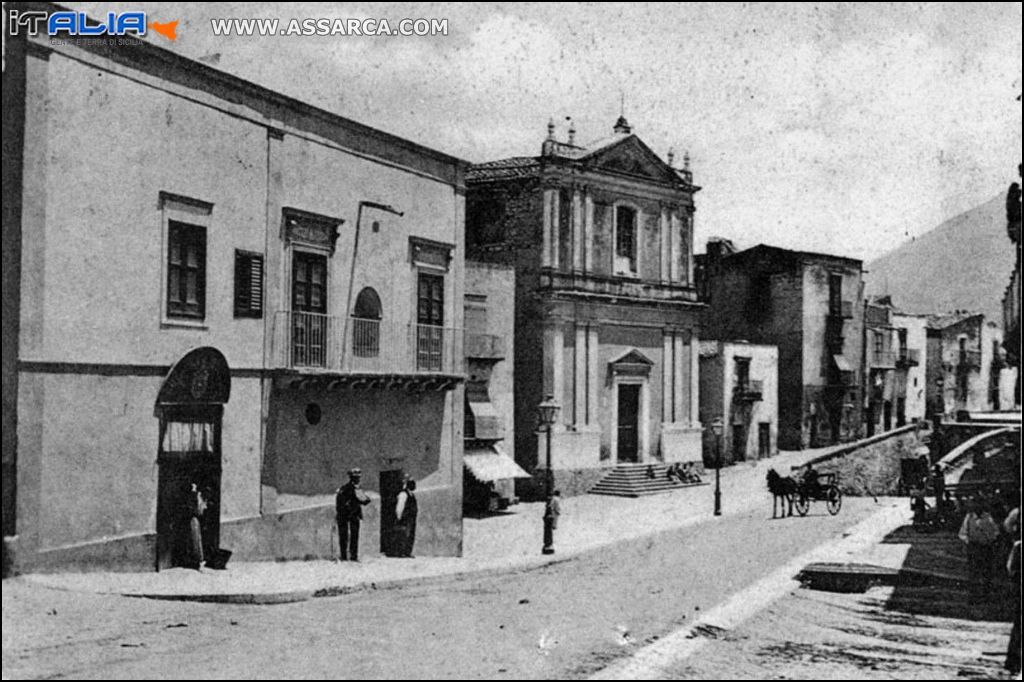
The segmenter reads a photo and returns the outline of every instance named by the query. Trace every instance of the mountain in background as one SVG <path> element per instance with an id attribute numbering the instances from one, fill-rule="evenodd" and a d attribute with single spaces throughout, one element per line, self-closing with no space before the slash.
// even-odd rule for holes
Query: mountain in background
<path id="1" fill-rule="evenodd" d="M 991 200 L 950 219 L 926 233 L 865 265 L 865 291 L 867 296 L 890 294 L 896 308 L 909 313 L 939 313 L 960 309 L 985 313 L 986 319 L 1002 323 L 1001 301 L 1015 263 L 1015 252 L 1006 232 L 1005 196 L 1001 194 Z"/>

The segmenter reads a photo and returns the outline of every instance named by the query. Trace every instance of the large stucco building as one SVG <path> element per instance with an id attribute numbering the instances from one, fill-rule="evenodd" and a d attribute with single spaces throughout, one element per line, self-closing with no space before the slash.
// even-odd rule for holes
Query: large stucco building
<path id="1" fill-rule="evenodd" d="M 122 569 L 176 565 L 174 532 L 181 491 L 195 481 L 211 498 L 204 526 L 209 544 L 229 548 L 241 559 L 328 556 L 335 552 L 333 493 L 355 466 L 372 498 L 361 535 L 365 552 L 375 551 L 388 522 L 385 503 L 407 473 L 419 480 L 420 517 L 416 554 L 461 553 L 464 163 L 455 158 L 294 100 L 142 41 L 134 47 L 21 36 L 8 40 L 3 90 L 4 543 L 21 571 L 90 564 Z"/>
<path id="2" fill-rule="evenodd" d="M 573 129 L 566 140 L 556 140 L 552 123 L 540 154 L 475 164 L 467 173 L 467 249 L 474 259 L 511 264 L 516 270 L 515 329 L 515 453 L 519 464 L 532 473 L 545 466 L 544 439 L 537 436 L 536 406 L 550 394 L 563 406 L 552 436 L 553 466 L 557 485 L 568 495 L 586 490 L 617 463 L 700 460 L 701 427 L 698 418 L 698 304 L 693 279 L 692 259 L 694 196 L 697 191 L 688 168 L 677 169 L 649 149 L 621 117 L 608 137 L 591 144 L 577 144 Z"/>
<path id="3" fill-rule="evenodd" d="M 856 439 L 861 427 L 862 316 L 859 303 L 862 296 L 862 263 L 858 260 L 831 255 L 787 250 L 762 244 L 739 252 L 728 240 L 709 240 L 706 253 L 699 257 L 701 296 L 708 306 L 703 316 L 703 333 L 710 338 L 743 340 L 778 347 L 778 374 L 779 448 L 797 449 Z"/>

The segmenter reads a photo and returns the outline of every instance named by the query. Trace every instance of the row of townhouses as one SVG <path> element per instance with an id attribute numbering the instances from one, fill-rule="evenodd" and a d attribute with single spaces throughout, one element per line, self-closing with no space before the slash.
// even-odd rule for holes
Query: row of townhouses
<path id="1" fill-rule="evenodd" d="M 360 542 L 368 552 L 385 545 L 393 519 L 385 512 L 407 475 L 419 481 L 418 555 L 460 555 L 463 510 L 488 511 L 543 493 L 550 446 L 555 485 L 567 495 L 588 492 L 618 468 L 659 468 L 678 461 L 706 467 L 771 456 L 779 450 L 845 441 L 933 416 L 1012 405 L 995 325 L 977 316 L 927 317 L 900 313 L 889 300 L 863 301 L 860 260 L 763 246 L 742 250 L 719 238 L 694 257 L 695 186 L 688 159 L 661 158 L 638 137 L 623 115 L 597 143 L 558 138 L 552 123 L 536 154 L 473 164 L 289 98 L 146 42 L 125 46 L 20 36 L 8 41 L 3 82 L 3 515 L 5 571 L 101 567 L 159 569 L 183 564 L 175 516 L 192 484 L 208 493 L 203 539 L 244 559 L 330 557 L 336 553 L 334 491 L 356 467 L 370 496 Z M 537 405 L 550 397 L 562 407 L 550 432 L 538 430 Z"/>

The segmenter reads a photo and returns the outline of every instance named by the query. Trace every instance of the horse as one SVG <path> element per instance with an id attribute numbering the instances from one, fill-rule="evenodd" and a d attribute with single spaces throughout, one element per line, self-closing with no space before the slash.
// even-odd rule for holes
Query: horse
<path id="1" fill-rule="evenodd" d="M 777 517 L 776 510 L 776 506 L 779 500 L 782 500 L 781 508 L 783 517 L 787 516 L 792 516 L 793 510 L 793 496 L 797 493 L 798 487 L 797 482 L 790 477 L 782 477 L 773 469 L 769 469 L 766 476 L 768 487 L 773 496 L 773 519 Z M 788 501 L 788 514 L 786 504 Z"/>

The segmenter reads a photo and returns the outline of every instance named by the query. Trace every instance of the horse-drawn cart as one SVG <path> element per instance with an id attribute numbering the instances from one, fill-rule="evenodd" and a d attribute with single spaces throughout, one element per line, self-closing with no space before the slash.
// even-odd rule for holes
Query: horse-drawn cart
<path id="1" fill-rule="evenodd" d="M 842 493 L 838 484 L 838 474 L 832 473 L 823 473 L 818 475 L 817 481 L 810 481 L 804 480 L 799 482 L 794 498 L 794 505 L 799 515 L 807 516 L 811 500 L 824 501 L 830 515 L 838 514 L 842 505 Z"/>

